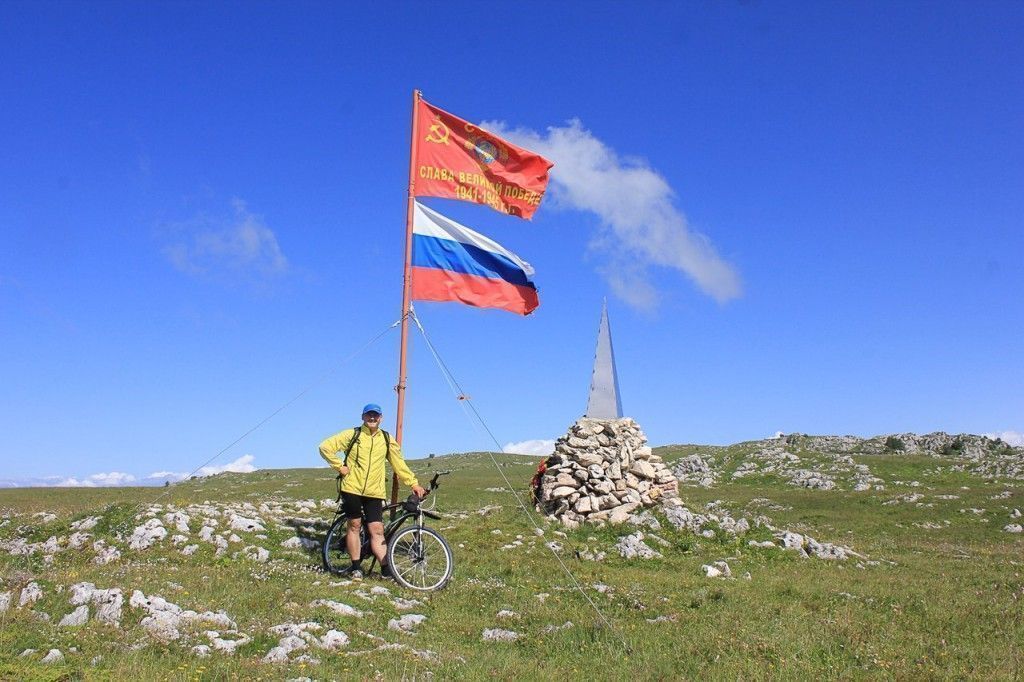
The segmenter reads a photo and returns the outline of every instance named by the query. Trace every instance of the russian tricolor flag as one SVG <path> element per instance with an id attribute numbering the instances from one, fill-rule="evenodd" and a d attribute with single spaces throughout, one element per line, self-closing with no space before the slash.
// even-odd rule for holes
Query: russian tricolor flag
<path id="1" fill-rule="evenodd" d="M 530 314 L 539 304 L 536 288 L 530 277 L 535 273 L 530 265 L 492 240 L 457 223 L 415 201 L 413 227 L 412 266 L 412 298 L 416 300 L 443 301 L 455 301 L 478 307 L 497 308 L 524 315 Z"/>

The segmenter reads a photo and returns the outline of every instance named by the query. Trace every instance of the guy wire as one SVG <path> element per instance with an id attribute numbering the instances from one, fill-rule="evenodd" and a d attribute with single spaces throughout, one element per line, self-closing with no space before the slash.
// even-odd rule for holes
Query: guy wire
<path id="1" fill-rule="evenodd" d="M 388 332 L 401 324 L 403 317 L 388 326 L 355 351 L 351 353 L 290 399 L 204 462 L 191 471 L 183 480 L 187 480 L 264 425 L 281 412 L 311 391 L 323 383 L 345 365 L 370 347 Z M 132 518 L 144 505 L 154 505 L 170 493 L 172 489 L 168 487 L 156 498 L 147 502 L 139 503 L 133 511 Z"/>
<path id="2" fill-rule="evenodd" d="M 469 397 L 463 390 L 428 337 L 414 309 L 410 308 L 410 313 L 449 386 L 455 395 L 458 402 L 469 405 L 477 420 L 487 433 L 498 449 L 502 452 L 502 446 L 482 417 Z M 577 591 L 583 596 L 607 627 L 618 636 L 626 652 L 633 652 L 620 630 L 611 623 L 581 586 L 578 580 L 553 547 L 546 543 L 544 544 L 551 552 L 564 572 L 570 579 Z M 513 493 L 519 506 L 535 529 L 544 532 L 516 489 L 507 478 L 491 452 L 487 452 L 492 463 L 501 476 L 509 490 Z"/>

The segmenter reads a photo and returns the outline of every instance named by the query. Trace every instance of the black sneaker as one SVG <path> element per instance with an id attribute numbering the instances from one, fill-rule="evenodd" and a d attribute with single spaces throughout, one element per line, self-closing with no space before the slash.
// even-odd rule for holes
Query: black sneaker
<path id="1" fill-rule="evenodd" d="M 394 579 L 394 577 L 389 564 L 384 564 L 381 569 L 381 573 L 380 574 L 382 578 L 387 579 Z"/>
<path id="2" fill-rule="evenodd" d="M 360 568 L 354 566 L 350 566 L 339 571 L 339 575 L 354 581 L 361 581 L 363 578 L 363 574 Z"/>

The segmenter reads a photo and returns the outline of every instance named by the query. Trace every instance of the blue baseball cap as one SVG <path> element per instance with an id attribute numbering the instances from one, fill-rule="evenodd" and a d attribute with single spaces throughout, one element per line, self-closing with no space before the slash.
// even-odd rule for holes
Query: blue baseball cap
<path id="1" fill-rule="evenodd" d="M 362 410 L 361 414 L 365 414 L 369 412 L 375 412 L 379 414 L 383 414 L 383 410 L 381 408 L 378 404 L 371 403 L 365 405 Z"/>

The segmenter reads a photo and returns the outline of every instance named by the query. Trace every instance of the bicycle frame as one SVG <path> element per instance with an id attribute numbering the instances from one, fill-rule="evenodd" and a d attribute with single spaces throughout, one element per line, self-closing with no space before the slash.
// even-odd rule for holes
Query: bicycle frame
<path id="1" fill-rule="evenodd" d="M 385 547 L 395 532 L 404 525 L 407 520 L 411 519 L 415 519 L 415 526 L 422 528 L 424 512 L 422 509 L 415 513 L 407 511 L 389 521 L 386 525 L 383 533 Z M 392 512 L 396 511 L 402 507 L 404 503 L 397 503 L 392 505 L 388 505 L 383 508 L 383 512 Z M 361 550 L 361 555 L 365 556 L 370 545 L 369 534 L 366 539 L 360 546 Z M 343 516 L 343 511 L 340 507 L 336 512 L 335 517 L 332 523 L 336 523 L 339 517 Z M 369 556 L 372 557 L 371 567 L 377 562 L 376 557 L 370 551 Z M 361 517 L 361 521 L 366 527 L 365 518 Z M 369 530 L 367 526 L 367 534 Z"/>

